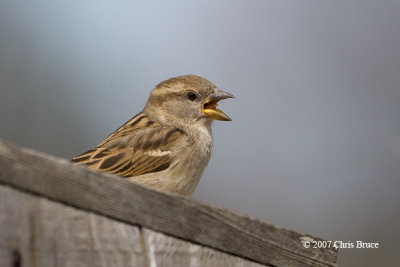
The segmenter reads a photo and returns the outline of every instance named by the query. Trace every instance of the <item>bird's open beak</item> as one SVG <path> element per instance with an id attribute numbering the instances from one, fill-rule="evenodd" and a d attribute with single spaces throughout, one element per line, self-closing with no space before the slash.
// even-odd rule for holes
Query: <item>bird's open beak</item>
<path id="1" fill-rule="evenodd" d="M 216 88 L 212 94 L 207 97 L 202 106 L 204 114 L 209 118 L 217 120 L 226 121 L 231 121 L 231 120 L 225 113 L 220 110 L 216 108 L 218 104 L 218 101 L 228 98 L 233 98 L 235 97 L 231 94 L 220 89 Z"/>

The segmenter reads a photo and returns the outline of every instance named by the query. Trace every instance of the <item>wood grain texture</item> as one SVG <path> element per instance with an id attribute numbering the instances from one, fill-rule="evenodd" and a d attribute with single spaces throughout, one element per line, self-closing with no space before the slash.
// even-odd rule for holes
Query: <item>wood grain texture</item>
<path id="1" fill-rule="evenodd" d="M 104 267 L 113 266 L 117 267 L 136 266 L 145 266 L 146 260 L 142 247 L 141 233 L 138 227 L 130 225 L 95 214 L 87 212 L 4 186 L 0 184 L 0 266 L 21 266 L 44 267 L 56 266 L 61 267 L 74 266 L 95 266 Z M 19 258 L 20 264 L 15 264 L 16 258 Z"/>
<path id="2" fill-rule="evenodd" d="M 0 142 L 0 182 L 50 198 L 85 210 L 96 212 L 127 223 L 143 226 L 176 237 L 256 261 L 267 265 L 278 266 L 336 266 L 337 251 L 333 249 L 305 249 L 300 242 L 304 235 L 254 219 L 219 208 L 212 207 L 187 198 L 169 195 L 126 181 L 113 175 L 97 172 L 81 166 L 74 166 L 69 161 L 57 158 L 4 142 Z M 313 240 L 322 240 L 313 236 Z"/>
<path id="3" fill-rule="evenodd" d="M 167 236 L 163 234 L 146 229 L 143 229 L 142 233 L 144 241 L 146 245 L 149 265 L 151 267 L 172 267 L 176 266 L 195 267 L 200 267 L 204 266 L 211 267 L 216 267 L 220 266 L 227 267 L 257 267 L 268 266 L 246 260 L 239 257 L 233 256 L 199 245 L 195 245 L 189 242 Z"/>
<path id="4" fill-rule="evenodd" d="M 157 267 L 172 266 L 199 267 L 203 266 L 212 267 L 222 266 L 243 267 L 259 267 L 263 265 L 205 247 L 164 235 L 147 229 L 143 229 L 99 215 L 81 210 L 9 187 L 0 184 L 0 266 L 31 266 L 50 267 L 54 266 L 63 267 L 91 266 L 102 267 L 117 267 L 144 266 Z"/>

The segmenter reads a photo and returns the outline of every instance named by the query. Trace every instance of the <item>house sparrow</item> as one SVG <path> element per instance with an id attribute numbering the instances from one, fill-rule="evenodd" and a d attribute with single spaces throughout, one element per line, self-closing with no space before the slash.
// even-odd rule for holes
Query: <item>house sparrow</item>
<path id="1" fill-rule="evenodd" d="M 216 107 L 220 100 L 234 97 L 233 95 L 219 89 L 211 82 L 201 77 L 193 75 L 186 75 L 171 78 L 158 84 L 152 91 L 148 100 L 143 110 L 110 135 L 97 146 L 85 153 L 72 159 L 75 164 L 84 164 L 93 169 L 112 173 L 139 183 L 165 192 L 190 196 L 194 191 L 209 160 L 212 149 L 211 122 L 215 120 L 230 121 L 229 117 Z"/>

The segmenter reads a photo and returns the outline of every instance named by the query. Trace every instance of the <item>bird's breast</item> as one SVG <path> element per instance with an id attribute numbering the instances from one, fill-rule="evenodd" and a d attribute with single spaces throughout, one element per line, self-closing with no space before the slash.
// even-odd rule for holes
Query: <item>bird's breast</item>
<path id="1" fill-rule="evenodd" d="M 191 195 L 196 187 L 210 158 L 212 150 L 212 141 L 211 130 L 208 128 L 202 127 L 198 127 L 187 134 L 185 142 L 186 144 L 181 146 L 176 152 L 174 164 L 171 166 L 168 180 L 171 182 L 180 194 Z"/>

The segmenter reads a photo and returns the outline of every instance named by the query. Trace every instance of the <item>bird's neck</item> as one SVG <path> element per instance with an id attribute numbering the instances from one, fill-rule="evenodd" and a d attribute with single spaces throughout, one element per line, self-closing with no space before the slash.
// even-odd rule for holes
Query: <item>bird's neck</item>
<path id="1" fill-rule="evenodd" d="M 152 120 L 157 122 L 163 125 L 180 129 L 187 133 L 195 138 L 201 136 L 207 135 L 211 137 L 211 132 L 212 134 L 211 128 L 212 120 L 208 118 L 202 118 L 192 123 L 187 122 L 178 117 L 169 115 L 167 116 L 163 113 L 145 109 L 145 110 L 142 112 Z"/>

